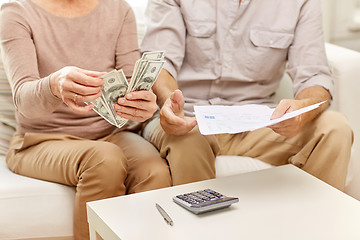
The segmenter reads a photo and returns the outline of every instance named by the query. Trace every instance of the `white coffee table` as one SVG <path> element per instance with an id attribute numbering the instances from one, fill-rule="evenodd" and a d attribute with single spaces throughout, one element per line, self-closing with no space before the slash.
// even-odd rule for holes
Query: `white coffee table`
<path id="1" fill-rule="evenodd" d="M 187 239 L 206 240 L 240 239 L 249 240 L 312 240 L 360 240 L 360 202 L 321 181 L 292 165 L 278 167 L 249 173 L 188 184 L 92 202 L 87 203 L 88 218 L 92 240 L 99 239 L 97 234 L 106 240 L 122 239 L 127 240 L 148 240 L 152 239 L 181 240 Z M 199 215 L 192 214 L 172 201 L 174 195 L 209 188 L 227 195 L 238 197 L 240 201 L 228 208 Z M 166 211 L 174 221 L 174 226 L 167 225 L 155 206 L 158 202 Z"/>

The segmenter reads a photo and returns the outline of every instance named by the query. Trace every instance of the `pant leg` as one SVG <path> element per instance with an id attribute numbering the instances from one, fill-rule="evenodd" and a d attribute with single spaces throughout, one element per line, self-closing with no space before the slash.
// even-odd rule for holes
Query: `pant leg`
<path id="1" fill-rule="evenodd" d="M 127 159 L 128 167 L 128 172 L 125 184 L 127 189 L 127 193 L 133 193 L 156 189 L 171 186 L 171 179 L 169 169 L 166 160 L 161 157 L 158 151 L 154 146 L 139 135 L 131 132 L 122 131 L 116 133 L 105 139 L 119 146 L 122 150 Z"/>
<path id="2" fill-rule="evenodd" d="M 271 129 L 267 128 L 259 129 L 251 132 L 233 135 L 219 135 L 217 136 L 221 146 L 221 154 L 226 155 L 237 155 L 253 157 L 274 165 L 279 165 L 291 163 L 301 168 L 307 172 L 320 179 L 341 190 L 344 190 L 348 164 L 350 157 L 353 138 L 353 133 L 345 117 L 340 113 L 332 111 L 326 111 L 313 121 L 306 124 L 300 132 L 295 137 L 289 138 L 274 133 Z"/>
<path id="3" fill-rule="evenodd" d="M 126 158 L 120 148 L 114 144 L 102 141 L 93 141 L 65 135 L 37 134 L 26 134 L 25 137 L 19 136 L 14 137 L 12 146 L 7 157 L 7 162 L 10 169 L 16 173 L 26 176 L 48 181 L 55 182 L 76 187 L 76 192 L 74 218 L 74 240 L 80 240 L 89 239 L 89 233 L 86 210 L 86 202 L 125 194 L 125 187 L 124 183 L 127 175 L 127 165 Z"/>
<path id="4" fill-rule="evenodd" d="M 158 149 L 162 157 L 168 161 L 172 178 L 173 184 L 176 185 L 213 178 L 215 177 L 215 158 L 219 149 L 218 143 L 215 136 L 207 136 L 201 135 L 197 127 L 188 133 L 182 136 L 175 136 L 166 134 L 161 127 L 159 117 L 157 117 L 150 121 L 143 130 L 143 136 Z"/>

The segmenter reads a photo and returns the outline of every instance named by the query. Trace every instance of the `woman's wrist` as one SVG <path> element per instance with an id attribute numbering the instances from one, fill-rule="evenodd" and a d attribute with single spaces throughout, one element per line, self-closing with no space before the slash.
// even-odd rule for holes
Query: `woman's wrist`
<path id="1" fill-rule="evenodd" d="M 56 72 L 49 74 L 49 81 L 50 89 L 53 95 L 61 99 L 62 99 L 61 90 L 59 87 L 61 87 L 58 81 L 57 82 Z"/>

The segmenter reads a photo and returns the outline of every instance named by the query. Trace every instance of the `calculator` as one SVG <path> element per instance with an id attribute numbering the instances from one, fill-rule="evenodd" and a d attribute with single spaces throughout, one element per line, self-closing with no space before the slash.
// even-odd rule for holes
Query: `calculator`
<path id="1" fill-rule="evenodd" d="M 222 194 L 211 189 L 203 189 L 205 190 L 196 191 L 183 194 L 173 197 L 173 201 L 193 213 L 198 214 L 210 211 L 228 207 L 234 203 L 238 203 L 239 199 L 235 197 L 228 197 Z"/>

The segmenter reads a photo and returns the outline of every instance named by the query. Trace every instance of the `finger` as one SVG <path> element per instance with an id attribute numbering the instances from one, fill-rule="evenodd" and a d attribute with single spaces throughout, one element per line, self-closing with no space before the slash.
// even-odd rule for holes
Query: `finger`
<path id="1" fill-rule="evenodd" d="M 179 117 L 175 115 L 173 116 L 175 117 L 168 118 L 162 117 L 163 115 L 160 116 L 163 118 L 160 118 L 163 122 L 165 124 L 172 127 L 173 128 L 183 128 L 190 129 L 190 130 L 197 125 L 197 121 L 194 119 L 186 119 Z"/>
<path id="2" fill-rule="evenodd" d="M 120 114 L 116 113 L 121 117 L 132 121 L 139 122 L 143 122 L 150 118 L 151 117 L 146 117 L 143 115 L 137 116 L 129 115 L 131 114 L 121 113 Z"/>
<path id="3" fill-rule="evenodd" d="M 185 120 L 183 118 L 176 116 L 172 110 L 168 108 L 163 107 L 160 113 L 161 118 L 163 118 L 166 122 L 167 124 L 176 125 L 182 125 Z"/>
<path id="4" fill-rule="evenodd" d="M 142 100 L 136 100 L 128 101 L 124 99 L 121 99 L 117 101 L 120 104 L 115 104 L 115 109 L 116 111 L 129 113 L 128 110 L 137 109 L 142 110 L 148 112 L 154 113 L 158 108 L 158 107 L 155 102 L 150 102 Z"/>
<path id="5" fill-rule="evenodd" d="M 125 107 L 117 105 L 115 105 L 114 108 L 116 112 L 116 114 L 120 116 L 121 117 L 131 120 L 139 122 L 142 122 L 152 117 L 157 108 L 153 108 L 153 110 L 149 111 L 149 108 L 146 108 L 145 110 L 137 108 L 129 107 Z"/>
<path id="6" fill-rule="evenodd" d="M 76 94 L 76 102 L 90 102 L 98 98 L 102 95 L 102 92 L 98 92 L 97 94 L 87 95 L 85 96 Z M 73 99 L 74 101 L 74 98 Z"/>
<path id="7" fill-rule="evenodd" d="M 88 105 L 82 106 L 77 105 L 73 100 L 69 99 L 64 99 L 64 103 L 73 111 L 76 113 L 86 113 L 90 111 L 94 106 L 92 104 Z"/>
<path id="8" fill-rule="evenodd" d="M 63 82 L 62 83 L 62 88 L 61 86 L 62 91 L 61 94 L 65 97 L 66 97 L 70 98 L 73 93 L 84 96 L 93 95 L 95 95 L 101 93 L 101 89 L 100 87 L 96 87 L 86 86 L 79 84 L 75 82 L 69 81 L 65 81 Z"/>
<path id="9" fill-rule="evenodd" d="M 179 112 L 183 110 L 184 102 L 184 100 L 182 92 L 178 89 L 172 93 L 172 94 L 170 98 L 171 100 L 171 106 L 174 112 Z"/>
<path id="10" fill-rule="evenodd" d="M 182 124 L 175 124 L 177 125 L 168 124 L 165 119 L 161 119 L 160 117 L 160 123 L 165 132 L 169 134 L 176 135 L 182 135 L 187 133 L 193 129 L 196 125 L 197 124 L 196 120 L 189 120 L 181 119 L 183 120 Z"/>
<path id="11" fill-rule="evenodd" d="M 89 76 L 98 78 L 104 75 L 105 73 L 106 75 L 106 72 L 102 72 L 94 71 L 83 69 L 79 69 L 79 71 Z"/>
<path id="12" fill-rule="evenodd" d="M 126 93 L 125 99 L 130 100 L 141 100 L 153 102 L 156 102 L 156 96 L 153 92 L 147 91 L 134 91 L 136 92 L 131 92 L 127 94 Z"/>
<path id="13" fill-rule="evenodd" d="M 114 108 L 116 112 L 119 116 L 126 115 L 124 114 L 135 117 L 139 117 L 145 115 L 147 112 L 141 109 L 134 108 L 130 107 L 119 107 L 115 105 Z"/>
<path id="14" fill-rule="evenodd" d="M 276 119 L 281 117 L 288 111 L 291 106 L 289 102 L 287 101 L 281 101 L 279 105 L 277 106 L 272 114 L 271 118 L 270 118 L 271 120 Z"/>
<path id="15" fill-rule="evenodd" d="M 76 71 L 72 71 L 68 74 L 68 78 L 74 82 L 79 84 L 82 85 L 92 87 L 102 87 L 104 83 L 104 80 L 100 78 L 96 77 L 89 76 L 81 72 Z"/>
<path id="16" fill-rule="evenodd" d="M 88 102 L 96 99 L 102 95 L 102 93 L 103 92 L 99 91 L 94 94 L 83 95 L 80 93 L 78 93 L 82 91 L 75 92 L 73 91 L 62 91 L 61 95 L 62 95 L 63 98 L 65 98 L 73 100 L 75 102 Z"/>
<path id="17" fill-rule="evenodd" d="M 79 95 L 87 96 L 89 95 L 93 95 L 101 93 L 101 88 L 99 87 L 90 87 L 77 84 L 73 84 L 73 86 L 70 91 L 71 91 Z"/>
<path id="18" fill-rule="evenodd" d="M 287 127 L 293 125 L 292 121 L 286 120 L 284 121 L 282 121 L 282 122 L 271 125 L 269 125 L 273 128 L 282 128 Z"/>

